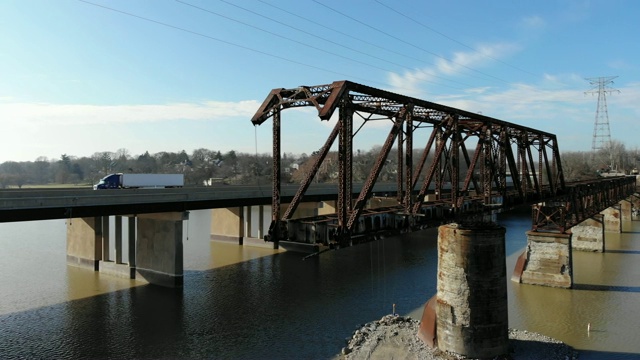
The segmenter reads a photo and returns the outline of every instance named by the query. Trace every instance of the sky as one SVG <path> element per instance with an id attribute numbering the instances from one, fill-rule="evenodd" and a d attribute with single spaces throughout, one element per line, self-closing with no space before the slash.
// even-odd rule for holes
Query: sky
<path id="1" fill-rule="evenodd" d="M 560 151 L 591 151 L 598 97 L 588 79 L 615 76 L 606 97 L 611 138 L 631 149 L 637 149 L 640 120 L 640 2 L 633 0 L 550 0 L 546 1 L 474 0 L 88 0 L 0 0 L 0 161 L 32 161 L 44 157 L 53 161 L 63 154 L 79 157 L 125 149 L 132 157 L 145 153 L 191 151 L 202 148 L 224 152 L 265 153 L 271 152 L 271 121 L 255 127 L 249 120 L 272 89 L 328 84 L 338 80 L 348 80 L 557 134 Z M 285 110 L 282 115 L 282 151 L 286 153 L 310 153 L 320 148 L 330 133 L 331 122 L 321 121 L 311 108 Z M 365 150 L 383 142 L 389 129 L 379 125 L 356 135 L 353 148 Z"/>

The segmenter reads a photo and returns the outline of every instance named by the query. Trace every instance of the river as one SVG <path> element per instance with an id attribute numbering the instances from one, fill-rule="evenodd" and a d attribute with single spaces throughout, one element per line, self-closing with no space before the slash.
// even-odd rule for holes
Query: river
<path id="1" fill-rule="evenodd" d="M 57 220 L 0 224 L 0 359 L 38 358 L 55 359 L 106 358 L 317 359 L 333 358 L 357 326 L 390 313 L 394 303 L 398 313 L 420 319 L 424 302 L 434 294 L 436 287 L 437 249 L 435 229 L 325 253 L 305 261 L 300 254 L 209 241 L 210 211 L 193 211 L 188 222 L 184 244 L 185 260 L 184 288 L 179 290 L 158 287 L 100 274 L 66 265 L 66 237 L 64 220 Z M 566 342 L 580 350 L 580 359 L 640 359 L 640 337 L 637 330 L 640 318 L 640 222 L 625 223 L 623 234 L 607 234 L 607 254 L 573 252 L 576 289 L 569 290 L 508 283 L 510 327 L 539 332 Z M 525 232 L 530 225 L 529 213 L 510 213 L 499 216 L 499 223 L 506 227 L 507 272 L 511 274 L 516 258 L 526 244 Z M 587 333 L 587 323 L 591 323 L 593 329 Z"/>

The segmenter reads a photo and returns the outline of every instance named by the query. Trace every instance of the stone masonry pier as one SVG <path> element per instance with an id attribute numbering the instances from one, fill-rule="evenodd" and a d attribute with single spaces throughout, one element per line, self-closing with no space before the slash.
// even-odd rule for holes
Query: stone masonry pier
<path id="1" fill-rule="evenodd" d="M 622 223 L 623 219 L 631 220 L 632 205 L 630 201 L 623 200 L 616 205 L 609 208 L 573 227 L 564 233 L 553 232 L 527 231 L 527 246 L 524 252 L 518 259 L 512 276 L 512 280 L 519 283 L 568 288 L 573 286 L 572 250 L 602 252 L 606 251 L 606 232 L 620 233 L 622 229 Z"/>
<path id="2" fill-rule="evenodd" d="M 452 224 L 440 226 L 438 232 L 438 262 L 437 295 L 426 304 L 418 336 L 430 346 L 471 358 L 492 358 L 508 354 L 508 310 L 505 255 L 505 229 L 493 223 L 485 223 L 471 228 Z"/>

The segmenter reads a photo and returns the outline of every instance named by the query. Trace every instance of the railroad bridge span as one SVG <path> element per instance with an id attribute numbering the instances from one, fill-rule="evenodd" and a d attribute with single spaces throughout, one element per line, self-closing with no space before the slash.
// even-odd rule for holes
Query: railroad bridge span
<path id="1" fill-rule="evenodd" d="M 331 84 L 272 90 L 252 118 L 252 123 L 258 126 L 272 118 L 273 149 L 272 220 L 267 240 L 273 241 L 276 248 L 281 241 L 326 245 L 338 247 L 375 239 L 377 233 L 409 231 L 445 222 L 468 223 L 482 223 L 490 213 L 524 205 L 534 205 L 532 231 L 564 233 L 572 227 L 627 198 L 635 192 L 635 178 L 620 177 L 568 184 L 565 180 L 556 136 L 551 133 L 511 123 L 490 117 L 347 81 L 337 81 Z M 287 208 L 281 211 L 281 117 L 284 110 L 298 107 L 314 107 L 321 121 L 333 119 L 335 123 L 324 144 L 314 156 L 312 165 Z M 292 217 L 337 139 L 338 145 L 338 190 L 335 215 L 297 219 Z M 373 122 L 387 124 L 388 134 L 357 196 L 353 196 L 353 143 L 359 132 Z M 396 166 L 396 202 L 388 202 L 384 208 L 369 209 L 380 170 L 390 162 Z M 419 144 L 413 140 L 418 133 L 426 133 L 427 143 Z M 397 159 L 389 161 L 393 151 Z"/>
<path id="2" fill-rule="evenodd" d="M 521 205 L 532 205 L 532 229 L 527 233 L 528 245 L 518 261 L 511 280 L 523 283 L 570 288 L 573 284 L 571 252 L 575 249 L 604 252 L 604 230 L 620 231 L 622 218 L 631 219 L 631 207 L 637 205 L 636 176 L 568 184 L 565 180 L 557 140 L 554 134 L 348 81 L 336 81 L 331 84 L 272 90 L 252 118 L 253 125 L 260 125 L 272 118 L 273 154 L 273 178 L 272 219 L 267 238 L 277 248 L 280 243 L 306 243 L 340 247 L 373 240 L 387 232 L 404 232 L 440 224 L 438 239 L 438 292 L 426 304 L 419 335 L 428 345 L 474 358 L 491 358 L 508 354 L 508 321 L 504 240 L 505 229 L 495 223 L 492 214 Z M 314 107 L 321 121 L 334 119 L 335 124 L 290 204 L 281 213 L 281 116 L 284 110 L 297 107 Z M 338 143 L 338 194 L 335 214 L 293 220 L 292 215 L 337 139 Z M 388 134 L 358 196 L 352 198 L 353 170 L 353 142 L 359 131 L 374 121 L 387 124 Z M 396 203 L 383 208 L 367 209 L 375 183 L 392 152 L 395 148 L 397 189 Z M 424 145 L 414 142 L 416 133 L 427 131 L 428 139 Z M 421 154 L 414 160 L 414 150 Z"/>

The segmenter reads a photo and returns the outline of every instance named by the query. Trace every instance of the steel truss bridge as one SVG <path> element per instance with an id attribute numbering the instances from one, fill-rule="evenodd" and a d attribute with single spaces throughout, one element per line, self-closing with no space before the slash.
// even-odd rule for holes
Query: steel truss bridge
<path id="1" fill-rule="evenodd" d="M 331 84 L 272 90 L 252 118 L 252 123 L 258 126 L 272 118 L 273 170 L 272 223 L 265 239 L 276 242 L 289 241 L 336 246 L 345 246 L 374 239 L 381 233 L 410 231 L 451 221 L 482 223 L 487 213 L 534 203 L 532 230 L 562 232 L 633 194 L 635 190 L 635 177 L 610 178 L 578 183 L 567 183 L 564 177 L 557 139 L 554 134 L 466 111 L 348 81 L 336 81 Z M 336 124 L 313 159 L 313 164 L 285 211 L 281 213 L 281 115 L 283 110 L 295 107 L 315 107 L 321 120 L 329 120 L 337 112 Z M 338 190 L 335 214 L 293 220 L 293 215 L 337 139 L 338 143 Z M 360 130 L 371 122 L 381 120 L 389 125 L 388 134 L 358 195 L 353 195 L 353 142 Z M 393 149 L 396 153 L 397 205 L 374 209 L 366 205 L 373 195 L 372 190 Z M 420 131 L 430 135 L 425 143 L 417 143 L 413 140 Z"/>

